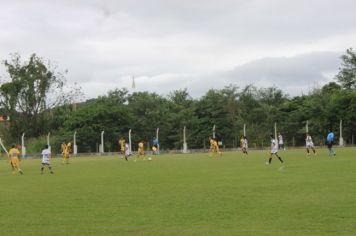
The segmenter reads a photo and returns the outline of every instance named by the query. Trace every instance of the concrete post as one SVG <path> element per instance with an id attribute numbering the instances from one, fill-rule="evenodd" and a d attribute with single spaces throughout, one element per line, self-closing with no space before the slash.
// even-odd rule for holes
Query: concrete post
<path id="1" fill-rule="evenodd" d="M 186 126 L 184 126 L 183 133 L 183 153 L 187 153 L 188 152 L 187 149 L 186 134 Z"/>
<path id="2" fill-rule="evenodd" d="M 76 142 L 76 136 L 77 132 L 76 130 L 73 136 L 73 154 L 76 155 L 77 155 L 78 151 L 78 150 Z"/>
<path id="3" fill-rule="evenodd" d="M 100 150 L 100 154 L 103 154 L 104 152 L 104 131 L 102 131 L 101 134 L 101 142 L 99 150 Z"/>
<path id="4" fill-rule="evenodd" d="M 50 140 L 50 131 L 47 136 L 47 140 L 48 150 L 51 151 Z"/>
<path id="5" fill-rule="evenodd" d="M 342 120 L 340 120 L 340 133 L 339 142 L 339 146 L 344 146 L 344 142 L 342 132 Z"/>
<path id="6" fill-rule="evenodd" d="M 21 139 L 21 150 L 22 158 L 24 159 L 26 157 L 26 153 L 25 140 L 25 133 L 23 133 Z"/>
<path id="7" fill-rule="evenodd" d="M 131 154 L 132 153 L 132 149 L 131 136 L 131 128 L 129 131 L 129 153 Z"/>
<path id="8" fill-rule="evenodd" d="M 214 123 L 213 128 L 213 138 L 215 139 L 216 136 L 215 135 L 216 125 Z"/>

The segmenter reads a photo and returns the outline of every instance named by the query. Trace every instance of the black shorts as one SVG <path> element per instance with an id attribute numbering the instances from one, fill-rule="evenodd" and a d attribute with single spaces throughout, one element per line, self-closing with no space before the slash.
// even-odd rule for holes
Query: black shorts
<path id="1" fill-rule="evenodd" d="M 333 142 L 328 142 L 327 144 L 328 148 L 332 148 L 333 144 Z"/>

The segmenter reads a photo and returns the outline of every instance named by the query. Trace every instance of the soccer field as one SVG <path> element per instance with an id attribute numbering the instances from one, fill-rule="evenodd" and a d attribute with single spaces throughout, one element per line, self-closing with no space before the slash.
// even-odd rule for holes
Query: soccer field
<path id="1" fill-rule="evenodd" d="M 0 216 L 0 235 L 33 235 L 37 236 L 44 235 L 177 235 L 356 235 L 356 148 L 337 149 L 336 158 L 328 158 L 326 149 L 318 150 L 318 155 L 307 157 L 304 150 L 289 150 L 279 152 L 286 164 L 281 165 L 275 158 L 269 166 L 265 165 L 269 151 L 252 151 L 248 157 L 242 157 L 241 153 L 224 153 L 221 158 L 211 158 L 208 154 L 174 155 L 162 155 L 150 161 L 126 161 L 117 157 L 90 157 L 72 158 L 70 165 L 62 165 L 60 158 L 52 159 L 54 175 L 47 173 L 40 175 L 40 159 L 20 161 L 24 176 L 12 176 L 8 161 L 0 161 L 0 183 L 1 187 Z"/>

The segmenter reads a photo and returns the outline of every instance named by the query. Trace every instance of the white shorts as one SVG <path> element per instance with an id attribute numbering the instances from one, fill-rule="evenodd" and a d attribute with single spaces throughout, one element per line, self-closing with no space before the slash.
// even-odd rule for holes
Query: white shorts
<path id="1" fill-rule="evenodd" d="M 314 148 L 314 146 L 313 142 L 308 142 L 310 143 L 306 143 L 306 148 Z"/>
<path id="2" fill-rule="evenodd" d="M 272 150 L 271 148 L 271 154 L 274 154 L 278 152 L 278 149 L 277 148 L 273 148 Z"/>

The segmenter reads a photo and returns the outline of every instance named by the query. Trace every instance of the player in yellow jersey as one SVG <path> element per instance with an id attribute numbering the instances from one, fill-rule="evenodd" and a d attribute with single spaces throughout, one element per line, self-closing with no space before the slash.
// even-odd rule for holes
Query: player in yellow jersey
<path id="1" fill-rule="evenodd" d="M 62 159 L 62 163 L 63 165 L 65 161 L 66 149 L 67 149 L 66 144 L 65 142 L 62 142 L 61 147 Z"/>
<path id="2" fill-rule="evenodd" d="M 210 154 L 211 152 L 210 156 L 216 157 L 219 153 L 220 157 L 222 154 L 219 149 L 219 146 L 217 141 L 215 141 L 217 140 L 211 137 L 209 137 L 210 147 Z"/>
<path id="3" fill-rule="evenodd" d="M 137 161 L 137 158 L 143 156 L 143 157 L 145 161 L 145 155 L 144 146 L 144 142 L 145 141 L 141 140 L 138 145 L 138 152 L 135 158 L 135 161 Z"/>
<path id="4" fill-rule="evenodd" d="M 219 149 L 219 145 L 217 140 L 215 138 L 214 141 L 214 148 L 215 154 L 217 154 L 221 156 L 222 154 L 222 153 Z"/>
<path id="5" fill-rule="evenodd" d="M 72 148 L 71 143 L 72 142 L 68 142 L 67 145 L 67 150 L 69 155 L 72 151 L 71 146 Z"/>
<path id="6" fill-rule="evenodd" d="M 125 144 L 126 142 L 124 138 L 122 136 L 119 140 L 120 152 L 122 155 L 125 155 Z"/>
<path id="7" fill-rule="evenodd" d="M 64 157 L 64 150 L 66 149 L 66 145 L 65 142 L 62 142 L 61 147 L 61 151 L 63 159 Z"/>
<path id="8" fill-rule="evenodd" d="M 214 152 L 214 139 L 211 137 L 209 137 L 210 148 L 209 152 L 210 151 L 211 155 L 211 157 Z"/>
<path id="9" fill-rule="evenodd" d="M 152 147 L 152 151 L 153 155 L 156 155 L 157 151 L 157 147 L 153 146 Z"/>
<path id="10" fill-rule="evenodd" d="M 19 166 L 19 157 L 20 153 L 18 149 L 14 147 L 16 146 L 14 145 L 12 145 L 12 146 L 8 153 L 8 158 L 10 162 L 13 169 L 12 175 L 13 174 L 15 174 L 15 170 L 16 171 L 22 175 L 23 173 Z"/>
<path id="11" fill-rule="evenodd" d="M 62 164 L 67 163 L 65 164 L 69 164 L 69 157 L 71 156 L 69 156 L 71 149 L 71 144 L 69 141 L 67 145 L 64 141 L 61 146 L 62 156 Z"/>

